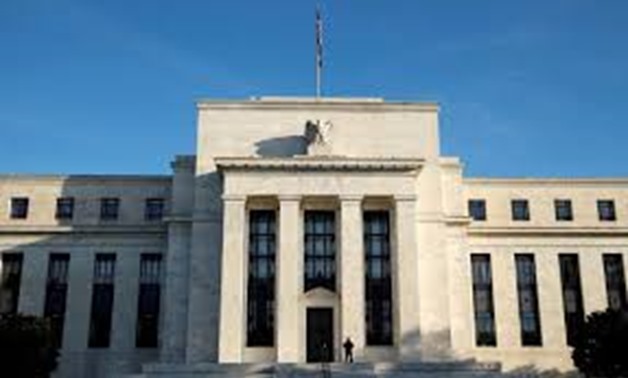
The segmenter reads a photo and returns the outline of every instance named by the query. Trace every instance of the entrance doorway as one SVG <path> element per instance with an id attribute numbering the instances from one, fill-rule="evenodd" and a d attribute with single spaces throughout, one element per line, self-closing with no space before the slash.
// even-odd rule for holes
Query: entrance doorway
<path id="1" fill-rule="evenodd" d="M 333 308 L 308 308 L 306 321 L 307 329 L 307 362 L 329 362 L 333 361 L 334 352 L 333 333 Z"/>

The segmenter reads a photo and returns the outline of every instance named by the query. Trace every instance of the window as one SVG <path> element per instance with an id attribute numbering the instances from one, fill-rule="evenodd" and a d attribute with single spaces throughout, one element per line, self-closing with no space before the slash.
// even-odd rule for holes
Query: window
<path id="1" fill-rule="evenodd" d="M 164 198 L 147 198 L 145 204 L 145 220 L 152 221 L 156 220 L 160 220 L 163 218 L 164 204 Z"/>
<path id="2" fill-rule="evenodd" d="M 16 197 L 11 199 L 11 211 L 10 215 L 11 219 L 26 219 L 28 215 L 29 205 L 29 198 L 23 197 Z"/>
<path id="3" fill-rule="evenodd" d="M 573 221 L 573 215 L 572 204 L 571 200 L 563 199 L 557 199 L 554 201 L 555 209 L 555 217 L 557 221 Z"/>
<path id="4" fill-rule="evenodd" d="M 578 255 L 574 254 L 560 254 L 559 259 L 563 298 L 563 303 L 568 346 L 574 346 L 579 336 L 579 332 L 582 328 L 585 319 L 582 293 Z"/>
<path id="5" fill-rule="evenodd" d="M 96 257 L 94 264 L 93 284 L 88 347 L 93 348 L 109 348 L 114 296 L 115 265 L 116 259 L 115 254 L 109 253 L 98 253 Z"/>
<path id="6" fill-rule="evenodd" d="M 486 201 L 482 199 L 472 199 L 468 201 L 468 209 L 470 217 L 475 221 L 486 221 Z"/>
<path id="7" fill-rule="evenodd" d="M 332 211 L 305 211 L 305 233 L 304 237 L 305 255 L 305 291 L 318 287 L 322 287 L 334 291 L 336 282 L 335 277 L 335 213 Z"/>
<path id="8" fill-rule="evenodd" d="M 103 220 L 114 220 L 118 219 L 119 207 L 120 200 L 117 198 L 101 198 L 101 205 L 100 218 Z"/>
<path id="9" fill-rule="evenodd" d="M 156 348 L 158 344 L 159 314 L 160 305 L 162 266 L 162 255 L 153 253 L 141 254 L 140 263 L 138 303 L 136 333 L 136 347 L 145 348 Z"/>
<path id="10" fill-rule="evenodd" d="M 367 345 L 392 345 L 393 341 L 391 264 L 390 259 L 390 236 L 389 215 L 388 211 L 364 211 L 363 216 L 364 232 L 365 266 L 366 332 L 366 339 Z"/>
<path id="11" fill-rule="evenodd" d="M 23 257 L 22 253 L 4 253 L 2 256 L 2 264 L 0 267 L 0 314 L 17 314 L 20 289 Z"/>
<path id="12" fill-rule="evenodd" d="M 47 282 L 46 289 L 44 311 L 44 315 L 49 321 L 51 326 L 53 341 L 54 345 L 58 348 L 62 347 L 62 343 L 66 306 L 68 282 L 68 271 L 70 255 L 65 253 L 52 253 L 49 257 Z"/>
<path id="13" fill-rule="evenodd" d="M 613 200 L 597 200 L 598 215 L 600 221 L 616 221 L 615 205 Z"/>
<path id="14" fill-rule="evenodd" d="M 74 198 L 70 197 L 63 198 L 58 198 L 56 206 L 56 219 L 63 220 L 68 220 L 73 218 L 74 204 Z"/>
<path id="15" fill-rule="evenodd" d="M 536 273 L 534 256 L 530 254 L 515 254 L 517 277 L 517 282 L 520 322 L 521 324 L 521 340 L 523 346 L 542 346 L 541 326 L 539 314 Z"/>
<path id="16" fill-rule="evenodd" d="M 492 278 L 490 255 L 486 254 L 471 254 L 471 260 L 473 287 L 473 297 L 476 333 L 476 346 L 496 346 L 496 332 L 493 297 Z"/>
<path id="17" fill-rule="evenodd" d="M 523 199 L 511 200 L 512 216 L 513 221 L 529 221 L 530 219 L 529 205 L 527 200 Z"/>
<path id="18" fill-rule="evenodd" d="M 274 340 L 275 270 L 276 230 L 276 214 L 274 210 L 252 210 L 249 214 L 249 241 L 248 250 L 249 254 L 248 267 L 247 308 L 247 346 L 274 346 Z"/>
<path id="19" fill-rule="evenodd" d="M 623 263 L 623 259 L 621 254 L 604 254 L 603 259 L 607 293 L 608 305 L 609 308 L 617 310 L 622 309 L 626 309 L 627 305 L 627 299 L 625 279 Z"/>

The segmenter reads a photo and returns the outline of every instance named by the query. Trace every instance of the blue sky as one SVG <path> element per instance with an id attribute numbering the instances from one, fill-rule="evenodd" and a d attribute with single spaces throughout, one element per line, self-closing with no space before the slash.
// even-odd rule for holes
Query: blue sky
<path id="1" fill-rule="evenodd" d="M 182 1 L 1 0 L 0 5 L 0 172 L 50 173 L 169 173 L 168 163 L 175 154 L 195 152 L 195 98 L 245 98 L 258 95 L 311 95 L 313 91 L 314 0 L 190 0 Z M 359 0 L 322 0 L 325 28 L 325 96 L 380 96 L 392 100 L 432 100 L 441 104 L 441 136 L 444 153 L 462 157 L 469 176 L 628 176 L 628 121 L 628 1 L 622 0 Z"/>

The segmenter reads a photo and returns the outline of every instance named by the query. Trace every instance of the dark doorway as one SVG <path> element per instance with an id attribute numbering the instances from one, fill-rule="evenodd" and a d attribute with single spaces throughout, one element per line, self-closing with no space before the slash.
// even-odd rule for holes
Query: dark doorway
<path id="1" fill-rule="evenodd" d="M 332 308 L 307 308 L 307 362 L 329 362 L 333 361 L 334 352 L 333 341 L 333 312 Z"/>

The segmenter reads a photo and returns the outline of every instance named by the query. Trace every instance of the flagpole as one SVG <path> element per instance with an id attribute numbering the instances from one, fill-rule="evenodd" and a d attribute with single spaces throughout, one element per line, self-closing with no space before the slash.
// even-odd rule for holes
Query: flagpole
<path id="1" fill-rule="evenodd" d="M 315 32 L 315 59 L 316 81 L 316 99 L 320 98 L 321 94 L 321 87 L 322 65 L 322 50 L 323 46 L 322 35 L 322 23 L 320 9 L 320 4 L 317 4 L 316 9 Z"/>

